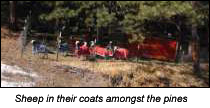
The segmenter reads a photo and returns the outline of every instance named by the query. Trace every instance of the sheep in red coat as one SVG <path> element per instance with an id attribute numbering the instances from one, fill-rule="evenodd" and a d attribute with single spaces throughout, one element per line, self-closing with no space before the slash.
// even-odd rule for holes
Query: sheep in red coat
<path id="1" fill-rule="evenodd" d="M 127 49 L 123 48 L 119 48 L 115 46 L 114 49 L 114 57 L 118 59 L 127 59 L 128 57 L 129 51 Z"/>
<path id="2" fill-rule="evenodd" d="M 80 51 L 81 55 L 85 55 L 86 56 L 90 54 L 89 49 L 87 45 L 87 42 L 84 42 L 84 45 L 80 47 Z"/>
<path id="3" fill-rule="evenodd" d="M 113 54 L 112 55 L 111 51 L 109 51 L 105 48 L 99 46 L 95 46 L 92 51 L 94 54 L 104 57 L 108 56 L 112 56 Z"/>

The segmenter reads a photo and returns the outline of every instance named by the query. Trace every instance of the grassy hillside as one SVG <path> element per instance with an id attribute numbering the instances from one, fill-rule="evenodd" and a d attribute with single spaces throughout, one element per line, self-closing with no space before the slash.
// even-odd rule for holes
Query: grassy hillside
<path id="1" fill-rule="evenodd" d="M 192 72 L 192 63 L 182 63 L 178 64 L 171 62 L 166 62 L 154 60 L 140 60 L 137 64 L 137 62 L 118 60 L 104 60 L 98 59 L 96 62 L 86 61 L 83 57 L 79 58 L 71 56 L 64 57 L 60 55 L 59 57 L 59 61 L 56 61 L 56 54 L 50 54 L 48 59 L 43 59 L 39 56 L 33 56 L 31 53 L 31 44 L 28 44 L 23 58 L 20 57 L 20 51 L 18 37 L 18 33 L 13 33 L 9 34 L 7 29 L 1 27 L 1 61 L 6 64 L 14 66 L 15 65 L 23 68 L 24 69 L 30 69 L 37 74 L 40 78 L 36 82 L 35 86 L 40 87 L 73 87 L 71 86 L 88 87 L 125 87 L 209 87 L 209 63 L 202 64 L 202 73 L 198 75 Z M 6 79 L 1 78 L 2 81 Z M 16 80 L 15 78 L 12 80 Z"/>

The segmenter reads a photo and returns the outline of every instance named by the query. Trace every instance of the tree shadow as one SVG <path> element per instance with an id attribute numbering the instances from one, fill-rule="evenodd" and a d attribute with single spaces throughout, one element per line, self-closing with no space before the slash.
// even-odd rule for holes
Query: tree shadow
<path id="1" fill-rule="evenodd" d="M 170 87 L 171 82 L 168 78 L 164 77 L 159 77 L 158 80 L 159 80 L 161 84 L 163 84 L 164 87 Z"/>
<path id="2" fill-rule="evenodd" d="M 203 86 L 208 86 L 209 88 L 209 69 L 205 69 L 210 67 L 209 66 L 209 64 L 208 67 L 205 67 L 201 66 L 200 68 L 200 72 L 195 72 L 193 73 L 195 77 L 202 81 L 203 82 Z M 202 65 L 202 64 L 201 63 L 201 65 Z"/>

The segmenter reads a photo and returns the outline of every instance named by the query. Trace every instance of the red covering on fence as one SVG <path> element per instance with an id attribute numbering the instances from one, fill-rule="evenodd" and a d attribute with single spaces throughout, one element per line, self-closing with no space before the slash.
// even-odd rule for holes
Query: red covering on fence
<path id="1" fill-rule="evenodd" d="M 172 40 L 160 38 L 154 37 L 149 37 L 144 40 L 143 44 L 137 45 L 139 44 L 130 44 L 128 47 L 128 51 L 129 49 L 130 55 L 128 56 L 132 57 L 134 56 L 147 58 L 151 58 L 163 60 L 175 60 L 176 56 L 176 44 L 177 44 L 176 40 Z"/>

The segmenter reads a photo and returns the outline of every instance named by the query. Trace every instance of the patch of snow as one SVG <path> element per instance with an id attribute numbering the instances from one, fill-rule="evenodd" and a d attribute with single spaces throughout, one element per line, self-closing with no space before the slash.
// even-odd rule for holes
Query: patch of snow
<path id="1" fill-rule="evenodd" d="M 9 77 L 8 77 L 1 75 L 1 79 L 9 79 Z"/>
<path id="2" fill-rule="evenodd" d="M 33 82 L 13 82 L 1 81 L 1 87 L 31 87 L 35 85 L 35 83 Z"/>
<path id="3" fill-rule="evenodd" d="M 24 82 L 22 81 L 4 81 L 6 80 L 10 80 L 11 78 L 12 77 L 8 77 L 3 74 L 20 75 L 27 77 L 35 78 L 39 77 L 34 73 L 33 74 L 31 70 L 30 73 L 25 71 L 19 67 L 17 66 L 12 66 L 4 64 L 1 61 L 1 87 L 31 87 L 35 85 L 35 82 L 31 81 Z"/>
<path id="4" fill-rule="evenodd" d="M 1 74 L 6 73 L 14 74 L 18 74 L 32 77 L 38 77 L 36 74 L 32 73 L 28 73 L 24 71 L 19 67 L 15 66 L 10 66 L 5 64 L 1 64 Z"/>

